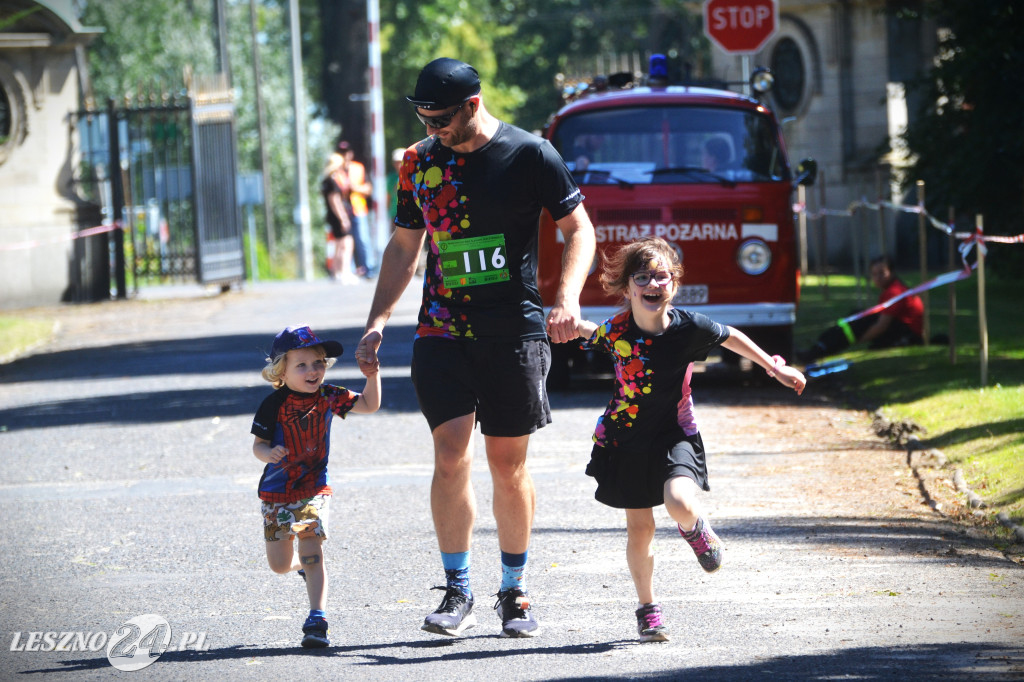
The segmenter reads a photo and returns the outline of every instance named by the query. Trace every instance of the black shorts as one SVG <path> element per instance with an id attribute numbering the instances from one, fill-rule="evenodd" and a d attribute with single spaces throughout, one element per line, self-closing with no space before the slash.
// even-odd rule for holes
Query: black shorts
<path id="1" fill-rule="evenodd" d="M 682 476 L 689 478 L 705 491 L 711 490 L 708 483 L 704 446 L 701 437 L 699 433 L 676 442 L 643 450 L 632 450 L 595 446 L 585 473 L 597 479 L 598 487 L 595 493 L 595 499 L 611 507 L 640 509 L 654 507 L 664 503 L 664 484 L 671 478 Z"/>
<path id="2" fill-rule="evenodd" d="M 420 337 L 414 342 L 411 374 L 421 411 L 427 419 L 431 431 L 449 420 L 474 413 L 484 436 L 513 437 L 528 435 L 551 422 L 550 407 L 546 390 L 546 378 L 550 364 L 550 348 L 546 339 L 519 341 L 500 341 L 451 339 L 440 337 Z"/>
<path id="3" fill-rule="evenodd" d="M 352 234 L 351 225 L 352 225 L 351 216 L 350 217 L 349 227 L 347 230 L 337 217 L 333 213 L 329 212 L 326 219 L 333 239 L 341 239 L 341 238 Z"/>

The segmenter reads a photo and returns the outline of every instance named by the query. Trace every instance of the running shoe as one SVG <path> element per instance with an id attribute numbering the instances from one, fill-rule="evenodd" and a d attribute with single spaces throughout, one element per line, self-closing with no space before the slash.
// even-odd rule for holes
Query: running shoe
<path id="1" fill-rule="evenodd" d="M 693 531 L 687 532 L 679 526 L 679 532 L 692 548 L 700 565 L 706 572 L 711 573 L 716 571 L 721 567 L 723 560 L 723 544 L 708 522 L 701 516 L 697 522 Z"/>
<path id="2" fill-rule="evenodd" d="M 530 609 L 530 601 L 527 592 L 518 588 L 511 588 L 499 591 L 494 608 L 502 622 L 502 635 L 506 637 L 532 637 L 539 634 L 539 624 Z"/>
<path id="3" fill-rule="evenodd" d="M 652 603 L 643 606 L 635 611 L 637 622 L 637 628 L 639 636 L 641 642 L 660 642 L 669 640 L 669 633 L 667 628 L 662 622 L 660 604 Z"/>
<path id="4" fill-rule="evenodd" d="M 443 587 L 439 586 L 432 588 L 446 591 L 441 603 L 437 609 L 426 617 L 421 629 L 428 632 L 456 637 L 461 635 L 463 631 L 476 625 L 476 616 L 471 613 L 474 603 L 473 595 L 463 591 L 456 587 Z"/>
<path id="5" fill-rule="evenodd" d="M 309 616 L 306 620 L 302 628 L 304 635 L 300 645 L 305 648 L 321 648 L 330 646 L 328 622 L 322 617 Z"/>

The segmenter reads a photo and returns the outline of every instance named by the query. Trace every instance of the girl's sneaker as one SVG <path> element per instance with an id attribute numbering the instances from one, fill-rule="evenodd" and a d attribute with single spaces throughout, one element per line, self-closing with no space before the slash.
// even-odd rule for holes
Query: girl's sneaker
<path id="1" fill-rule="evenodd" d="M 687 533 L 679 525 L 679 532 L 691 547 L 696 555 L 699 563 L 704 570 L 709 573 L 715 572 L 721 567 L 723 559 L 723 545 L 719 538 L 704 518 L 700 516 L 693 531 Z"/>
<path id="2" fill-rule="evenodd" d="M 641 642 L 669 641 L 669 633 L 667 627 L 662 623 L 660 604 L 647 604 L 636 610 L 635 614 L 637 619 L 637 629 Z"/>

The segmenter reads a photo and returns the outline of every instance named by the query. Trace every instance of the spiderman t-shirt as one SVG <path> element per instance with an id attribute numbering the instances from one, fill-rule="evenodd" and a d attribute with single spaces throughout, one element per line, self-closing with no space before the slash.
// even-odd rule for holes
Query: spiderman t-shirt
<path id="1" fill-rule="evenodd" d="M 459 153 L 445 146 L 433 136 L 407 149 L 399 175 L 395 224 L 399 228 L 427 230 L 428 253 L 424 277 L 424 293 L 416 336 L 521 340 L 546 338 L 542 304 L 536 284 L 538 223 L 543 208 L 556 220 L 566 217 L 584 199 L 561 157 L 546 140 L 503 122 L 488 143 L 470 153 Z"/>
<path id="2" fill-rule="evenodd" d="M 729 338 L 729 329 L 702 314 L 673 308 L 669 310 L 670 324 L 664 333 L 655 335 L 644 332 L 635 323 L 631 312 L 627 310 L 601 323 L 592 336 L 581 344 L 584 349 L 591 348 L 610 354 L 613 360 L 616 380 L 615 391 L 596 427 L 593 439 L 596 445 L 607 448 L 621 448 L 631 451 L 647 451 L 655 445 L 668 447 L 684 438 L 698 433 L 691 394 L 692 362 L 706 360 L 709 351 Z"/>
<path id="3" fill-rule="evenodd" d="M 285 386 L 278 389 L 264 400 L 257 411 L 251 429 L 252 435 L 269 441 L 271 448 L 281 444 L 288 449 L 289 454 L 279 462 L 266 465 L 258 487 L 259 498 L 265 501 L 280 503 L 292 503 L 321 494 L 331 494 L 328 473 L 331 422 L 334 415 L 344 417 L 354 406 L 359 394 L 342 387 L 324 384 L 314 393 L 296 392 Z"/>

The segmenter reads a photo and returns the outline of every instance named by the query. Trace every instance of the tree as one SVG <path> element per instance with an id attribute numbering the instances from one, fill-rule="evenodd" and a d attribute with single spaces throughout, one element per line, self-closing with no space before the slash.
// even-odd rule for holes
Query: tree
<path id="1" fill-rule="evenodd" d="M 694 62 L 699 73 L 708 58 L 697 16 L 688 11 L 689 0 L 546 0 L 380 0 L 382 65 L 386 149 L 409 145 L 426 134 L 404 97 L 413 90 L 419 70 L 434 57 L 450 56 L 472 63 L 480 72 L 489 111 L 499 117 L 529 130 L 541 128 L 561 103 L 555 74 L 591 70 L 597 55 L 663 52 L 673 57 L 672 63 Z M 88 50 L 94 87 L 98 98 L 121 97 L 142 87 L 179 92 L 184 86 L 181 72 L 187 64 L 197 73 L 212 73 L 215 62 L 212 0 L 149 0 L 141 12 L 137 0 L 87 0 L 82 22 L 107 29 Z M 286 255 L 295 237 L 289 14 L 289 0 L 258 0 L 256 46 L 249 31 L 249 2 L 224 2 L 232 85 L 235 89 L 239 171 L 244 172 L 260 169 L 251 55 L 258 48 L 262 65 L 261 89 L 266 105 L 272 205 L 276 232 Z M 308 123 L 308 149 L 311 204 L 319 201 L 315 186 L 334 137 L 341 131 L 369 161 L 369 106 L 362 96 L 368 94 L 366 0 L 320 0 L 299 3 Z M 321 211 L 313 205 L 314 231 L 318 231 Z"/>
<path id="2" fill-rule="evenodd" d="M 933 12 L 944 29 L 940 31 L 939 49 L 934 68 L 912 85 L 922 96 L 922 108 L 908 126 L 904 139 L 914 159 L 906 180 L 908 186 L 919 178 L 926 182 L 929 212 L 944 217 L 950 205 L 961 215 L 984 214 L 986 234 L 1016 234 L 1024 231 L 1024 98 L 1024 5 L 1004 0 L 936 0 L 923 6 L 926 12 Z M 991 264 L 998 269 L 1018 268 L 1024 262 L 1019 249 L 1007 249 Z"/>
<path id="3" fill-rule="evenodd" d="M 105 31 L 91 44 L 88 51 L 90 75 L 94 92 L 100 97 L 132 97 L 142 87 L 151 87 L 159 91 L 180 91 L 183 87 L 183 71 L 187 65 L 197 73 L 211 73 L 216 53 L 212 41 L 197 40 L 197 36 L 209 36 L 210 18 L 209 8 L 205 3 L 201 12 L 194 3 L 181 0 L 148 0 L 144 11 L 140 11 L 139 4 L 128 0 L 89 1 L 84 7 L 82 19 L 84 24 L 103 27 Z"/>

